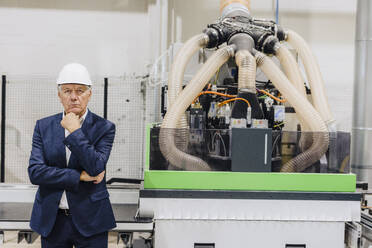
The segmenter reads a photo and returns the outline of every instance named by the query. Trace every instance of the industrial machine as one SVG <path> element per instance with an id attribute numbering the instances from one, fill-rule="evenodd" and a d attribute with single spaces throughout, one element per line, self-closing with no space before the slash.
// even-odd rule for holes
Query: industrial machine
<path id="1" fill-rule="evenodd" d="M 221 1 L 221 17 L 215 22 L 206 26 L 204 31 L 188 40 L 179 51 L 172 64 L 167 87 L 163 89 L 164 118 L 161 124 L 148 126 L 148 154 L 144 179 L 144 189 L 140 191 L 139 216 L 152 218 L 154 222 L 154 247 L 168 248 L 257 247 L 283 248 L 292 247 L 315 247 L 340 248 L 344 246 L 347 231 L 353 223 L 360 221 L 361 194 L 356 192 L 356 176 L 350 173 L 350 134 L 336 131 L 335 121 L 329 108 L 322 78 L 317 62 L 306 42 L 294 31 L 284 29 L 272 21 L 256 19 L 249 13 L 249 1 Z M 204 61 L 190 82 L 183 85 L 184 71 L 192 56 L 199 52 Z M 306 82 L 296 59 L 297 54 L 301 60 L 306 72 Z"/>

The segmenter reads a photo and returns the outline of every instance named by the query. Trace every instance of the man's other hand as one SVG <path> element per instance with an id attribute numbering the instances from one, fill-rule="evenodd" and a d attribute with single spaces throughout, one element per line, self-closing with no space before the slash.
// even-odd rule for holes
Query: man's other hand
<path id="1" fill-rule="evenodd" d="M 61 122 L 61 126 L 66 129 L 71 133 L 80 128 L 80 121 L 78 115 L 75 114 L 71 112 L 67 114 L 63 117 L 63 118 Z"/>
<path id="2" fill-rule="evenodd" d="M 95 184 L 99 184 L 102 181 L 104 177 L 105 171 L 102 172 L 98 175 L 94 177 L 90 176 L 86 171 L 82 171 L 80 177 L 80 181 L 91 182 L 92 180 Z"/>
<path id="3" fill-rule="evenodd" d="M 95 179 L 94 184 L 99 184 L 104 178 L 105 171 L 102 172 L 98 175 L 96 177 L 96 181 Z"/>

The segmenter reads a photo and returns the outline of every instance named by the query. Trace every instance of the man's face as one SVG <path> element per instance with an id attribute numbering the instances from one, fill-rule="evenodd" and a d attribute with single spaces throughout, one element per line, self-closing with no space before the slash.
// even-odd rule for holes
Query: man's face
<path id="1" fill-rule="evenodd" d="M 92 93 L 89 87 L 85 85 L 77 84 L 62 84 L 59 88 L 58 95 L 63 106 L 66 114 L 71 112 L 74 113 L 80 117 L 84 114 Z"/>

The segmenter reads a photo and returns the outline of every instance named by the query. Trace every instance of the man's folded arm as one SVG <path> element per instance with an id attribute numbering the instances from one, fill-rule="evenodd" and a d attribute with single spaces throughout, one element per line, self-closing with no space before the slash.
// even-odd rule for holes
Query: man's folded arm
<path id="1" fill-rule="evenodd" d="M 80 172 L 76 170 L 67 168 L 59 168 L 51 166 L 46 165 L 44 157 L 43 146 L 39 128 L 39 121 L 37 121 L 33 135 L 31 156 L 30 157 L 28 171 L 30 180 L 32 184 L 51 187 L 73 191 L 76 191 L 78 188 L 80 180 Z"/>
<path id="2" fill-rule="evenodd" d="M 64 143 L 70 150 L 78 159 L 79 163 L 89 175 L 93 177 L 96 176 L 105 170 L 107 161 L 108 161 L 112 147 L 115 135 L 115 125 L 111 123 L 99 140 L 95 145 L 92 145 L 83 132 L 80 128 L 76 130 L 69 135 L 65 138 Z"/>

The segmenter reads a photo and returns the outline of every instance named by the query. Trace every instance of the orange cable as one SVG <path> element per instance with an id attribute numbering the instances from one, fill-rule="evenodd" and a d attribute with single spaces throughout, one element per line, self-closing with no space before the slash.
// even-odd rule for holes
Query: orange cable
<path id="1" fill-rule="evenodd" d="M 209 94 L 213 94 L 217 95 L 222 96 L 233 98 L 237 96 L 233 95 L 230 95 L 218 92 L 212 91 L 202 91 L 204 92 L 200 92 L 198 96 L 198 97 L 202 95 Z"/>
<path id="2" fill-rule="evenodd" d="M 193 102 L 194 104 L 196 100 L 202 95 L 209 94 L 213 94 L 221 96 L 233 98 L 237 96 L 233 95 L 230 95 L 217 92 L 211 91 L 202 91 L 204 92 L 200 92 Z"/>
<path id="3" fill-rule="evenodd" d="M 220 107 L 230 102 L 238 100 L 241 100 L 247 103 L 250 108 L 251 106 L 248 100 L 247 100 L 243 98 L 231 98 L 233 99 L 229 99 L 222 102 L 217 105 Z"/>
<path id="4" fill-rule="evenodd" d="M 257 90 L 260 92 L 267 95 L 268 96 L 277 101 L 282 103 L 286 102 L 286 99 L 281 99 L 274 96 L 268 92 L 264 90 Z"/>

